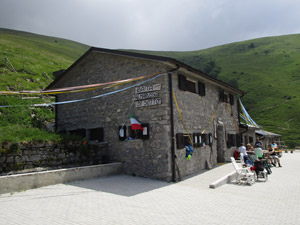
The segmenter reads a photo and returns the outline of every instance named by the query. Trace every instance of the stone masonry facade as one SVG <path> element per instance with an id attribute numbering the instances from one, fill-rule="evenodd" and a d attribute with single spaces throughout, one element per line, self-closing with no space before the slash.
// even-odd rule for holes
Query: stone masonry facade
<path id="1" fill-rule="evenodd" d="M 170 180 L 171 175 L 170 158 L 170 114 L 169 99 L 168 78 L 166 73 L 149 84 L 161 83 L 161 90 L 159 94 L 162 102 L 159 106 L 153 106 L 137 108 L 131 107 L 133 100 L 134 88 L 122 92 L 114 95 L 79 103 L 61 105 L 57 106 L 57 130 L 91 129 L 99 127 L 104 127 L 104 141 L 108 142 L 108 152 L 111 160 L 123 162 L 124 167 L 124 172 L 128 174 L 164 180 Z M 87 84 L 101 83 L 134 77 L 143 76 L 160 72 L 165 72 L 170 69 L 161 63 L 127 57 L 115 56 L 97 53 L 92 53 L 88 59 L 81 62 L 76 68 L 76 70 L 71 70 L 68 79 L 62 81 L 65 86 L 73 86 Z M 131 114 L 142 123 L 149 123 L 149 128 L 150 136 L 148 140 L 143 140 L 139 139 L 133 140 L 119 141 L 118 130 L 119 126 L 125 123 L 127 130 L 130 125 L 129 116 Z M 109 91 L 101 89 L 91 92 L 85 92 L 77 94 L 69 94 L 59 95 L 56 100 L 61 101 L 82 98 L 98 95 Z M 110 88 L 109 92 L 118 88 Z"/>
<path id="2" fill-rule="evenodd" d="M 237 98 L 235 97 L 234 105 L 219 101 L 219 94 L 221 89 L 214 84 L 206 83 L 206 96 L 199 96 L 198 94 L 179 90 L 178 87 L 178 74 L 175 74 L 173 81 L 173 89 L 179 105 L 184 121 L 186 127 L 191 134 L 204 132 L 205 135 L 211 133 L 213 137 L 212 146 L 207 145 L 205 146 L 193 148 L 194 152 L 191 160 L 186 160 L 185 153 L 185 149 L 176 149 L 177 163 L 180 172 L 183 177 L 200 171 L 215 166 L 217 162 L 217 140 L 223 142 L 224 149 L 225 161 L 229 161 L 236 147 L 227 147 L 227 139 L 226 135 L 231 134 L 236 134 L 239 132 L 236 126 L 238 126 L 238 117 Z M 174 113 L 175 133 L 187 133 L 183 126 L 180 116 L 175 106 L 174 107 Z M 223 123 L 223 136 L 215 136 L 216 129 L 216 125 L 219 121 Z M 182 71 L 181 74 L 185 75 L 193 81 L 202 81 L 201 78 L 192 76 L 192 74 L 186 71 Z M 213 119 L 210 125 L 208 123 Z M 216 115 L 213 117 L 213 116 L 216 111 Z"/>
<path id="3" fill-rule="evenodd" d="M 97 51 L 91 51 L 88 55 L 80 60 L 72 67 L 67 72 L 56 84 L 55 88 L 101 83 L 158 73 L 164 73 L 159 78 L 140 86 L 155 85 L 160 85 L 159 96 L 161 100 L 160 104 L 150 106 L 136 107 L 136 101 L 133 97 L 136 89 L 132 88 L 119 93 L 91 100 L 75 103 L 58 105 L 56 109 L 56 121 L 57 131 L 70 131 L 78 129 L 85 129 L 86 131 L 97 128 L 103 128 L 104 141 L 108 143 L 107 149 L 110 160 L 123 162 L 124 173 L 128 174 L 168 181 L 172 180 L 171 133 L 170 85 L 167 72 L 175 68 L 174 65 L 158 61 L 135 57 L 104 53 Z M 236 94 L 233 92 L 235 104 L 231 105 L 219 100 L 219 94 L 222 88 L 211 81 L 204 79 L 190 71 L 180 68 L 171 72 L 172 82 L 172 88 L 177 99 L 186 127 L 191 134 L 201 132 L 206 128 L 205 133 L 215 133 L 217 123 L 222 124 L 224 135 L 219 137 L 214 136 L 212 146 L 195 147 L 192 158 L 188 161 L 185 156 L 185 149 L 177 149 L 175 139 L 175 146 L 177 178 L 186 176 L 217 165 L 217 137 L 223 143 L 225 160 L 230 160 L 235 147 L 226 148 L 227 134 L 234 134 L 238 132 L 235 126 L 238 122 L 237 101 Z M 178 89 L 178 74 L 182 74 L 194 82 L 200 81 L 206 83 L 206 95 L 202 96 Z M 142 123 L 148 124 L 149 139 L 139 139 L 129 140 L 128 135 L 128 129 L 130 125 L 129 115 L 132 115 Z M 82 99 L 120 89 L 124 87 L 112 87 L 108 89 L 98 89 L 88 92 L 57 95 L 57 101 L 65 101 L 75 99 Z M 174 102 L 173 101 L 174 133 L 186 133 Z M 119 141 L 119 129 L 126 126 L 127 138 L 123 141 Z M 212 123 L 209 123 L 215 111 L 216 112 Z M 225 90 L 229 95 L 230 90 Z"/>

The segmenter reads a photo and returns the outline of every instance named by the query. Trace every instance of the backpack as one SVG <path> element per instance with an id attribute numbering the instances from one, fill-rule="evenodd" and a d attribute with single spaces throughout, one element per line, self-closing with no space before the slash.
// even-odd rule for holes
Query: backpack
<path id="1" fill-rule="evenodd" d="M 236 160 L 240 158 L 240 154 L 236 149 L 234 152 L 234 155 L 233 155 Z"/>

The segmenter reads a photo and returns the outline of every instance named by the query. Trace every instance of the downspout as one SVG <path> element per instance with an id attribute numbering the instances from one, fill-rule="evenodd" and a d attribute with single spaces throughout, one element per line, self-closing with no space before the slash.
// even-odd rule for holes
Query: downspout
<path id="1" fill-rule="evenodd" d="M 55 107 L 55 132 L 59 131 L 57 130 L 58 128 L 58 124 L 57 126 L 58 122 L 57 124 L 58 118 L 57 120 L 58 116 L 57 113 L 58 115 L 58 105 L 53 106 Z M 59 96 L 55 95 L 55 102 L 58 102 L 58 97 Z"/>
<path id="2" fill-rule="evenodd" d="M 172 87 L 172 74 L 170 71 L 168 74 L 169 84 L 169 88 L 170 106 L 170 111 L 171 133 L 171 160 L 172 178 L 172 182 L 176 182 L 176 166 L 175 162 L 176 158 L 175 151 L 175 146 L 174 139 L 175 141 L 174 130 L 174 121 L 173 108 L 173 104 Z"/>

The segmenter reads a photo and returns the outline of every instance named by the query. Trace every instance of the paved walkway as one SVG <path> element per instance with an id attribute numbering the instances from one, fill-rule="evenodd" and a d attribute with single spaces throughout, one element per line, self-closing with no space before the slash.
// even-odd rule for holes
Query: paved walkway
<path id="1" fill-rule="evenodd" d="M 235 184 L 227 184 L 215 189 L 208 188 L 210 183 L 233 170 L 232 165 L 227 164 L 189 178 L 176 184 L 168 183 L 147 179 L 122 175 L 56 185 L 10 194 L 0 195 L 0 224 L 6 225 L 47 224 L 63 225 L 72 224 L 109 224 L 113 225 L 120 224 L 181 224 L 233 224 L 244 225 L 248 224 L 295 225 L 300 223 L 300 152 L 285 153 L 281 159 L 283 168 L 272 168 L 273 172 L 266 183 L 258 182 L 252 186 L 239 186 Z"/>

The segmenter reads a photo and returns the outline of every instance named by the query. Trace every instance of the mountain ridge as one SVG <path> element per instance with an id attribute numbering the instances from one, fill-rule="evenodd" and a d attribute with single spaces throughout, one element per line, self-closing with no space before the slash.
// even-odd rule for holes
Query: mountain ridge
<path id="1" fill-rule="evenodd" d="M 265 129 L 272 132 L 281 134 L 289 146 L 299 145 L 300 135 L 298 128 L 300 124 L 300 94 L 299 87 L 300 81 L 300 38 L 300 34 L 293 34 L 270 37 L 258 38 L 244 41 L 231 43 L 201 50 L 189 51 L 161 51 L 125 50 L 135 52 L 169 57 L 180 61 L 202 71 L 247 93 L 242 100 L 252 118 Z M 0 57 L 7 57 L 18 70 L 18 76 L 0 64 L 0 90 L 7 90 L 8 86 L 16 90 L 25 89 L 41 89 L 46 87 L 54 78 L 51 72 L 67 68 L 88 50 L 90 46 L 60 38 L 38 35 L 28 32 L 0 29 Z M 31 75 L 21 70 L 24 66 L 33 72 L 37 75 Z M 0 125 L 7 124 L 0 120 Z"/>

